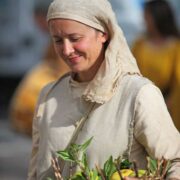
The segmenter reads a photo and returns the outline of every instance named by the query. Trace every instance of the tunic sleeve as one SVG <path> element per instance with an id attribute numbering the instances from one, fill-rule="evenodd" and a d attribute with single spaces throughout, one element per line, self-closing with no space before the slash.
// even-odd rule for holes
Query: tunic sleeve
<path id="1" fill-rule="evenodd" d="M 35 117 L 33 120 L 33 126 L 32 141 L 32 150 L 30 163 L 28 173 L 28 180 L 36 180 L 36 170 L 37 164 L 36 166 L 37 159 L 37 155 L 39 142 L 39 138 L 38 123 L 38 119 Z"/>
<path id="2" fill-rule="evenodd" d="M 40 137 L 39 132 L 39 120 L 42 115 L 43 111 L 43 106 L 42 104 L 44 100 L 46 95 L 49 91 L 53 85 L 53 83 L 51 83 L 49 84 L 43 88 L 40 94 L 36 108 L 33 120 L 32 129 L 32 149 L 30 163 L 29 165 L 28 176 L 27 180 L 36 180 L 37 178 L 37 163 L 38 153 Z"/>
<path id="3" fill-rule="evenodd" d="M 147 84 L 142 87 L 138 94 L 136 98 L 135 107 L 135 121 L 134 134 L 139 143 L 143 145 L 148 153 L 152 158 L 159 159 L 163 157 L 167 159 L 174 160 L 170 171 L 171 172 L 168 178 L 175 178 L 180 179 L 180 134 L 177 129 L 176 129 L 170 116 L 165 103 L 162 95 L 160 91 L 157 87 L 152 84 Z"/>

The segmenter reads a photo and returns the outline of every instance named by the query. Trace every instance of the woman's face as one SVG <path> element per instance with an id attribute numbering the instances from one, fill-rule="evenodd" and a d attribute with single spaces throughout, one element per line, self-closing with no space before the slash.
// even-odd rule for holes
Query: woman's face
<path id="1" fill-rule="evenodd" d="M 66 62 L 73 72 L 77 73 L 79 82 L 80 81 L 90 81 L 94 77 L 100 66 L 104 58 L 104 43 L 106 42 L 107 38 L 106 34 L 105 34 L 94 29 L 88 26 L 83 24 L 76 21 L 64 19 L 54 19 L 49 21 L 49 25 L 50 33 L 53 39 L 56 51 L 60 57 L 62 57 L 64 60 Z"/>

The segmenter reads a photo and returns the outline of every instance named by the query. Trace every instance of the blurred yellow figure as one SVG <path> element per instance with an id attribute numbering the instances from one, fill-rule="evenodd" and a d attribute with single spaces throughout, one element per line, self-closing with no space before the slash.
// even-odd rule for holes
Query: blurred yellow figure
<path id="1" fill-rule="evenodd" d="M 10 107 L 10 117 L 12 121 L 12 124 L 13 128 L 19 132 L 31 135 L 32 131 L 32 121 L 36 103 L 37 103 L 37 99 L 42 88 L 44 86 L 48 83 L 52 81 L 54 81 L 65 73 L 69 71 L 69 69 L 63 61 L 57 57 L 54 51 L 54 48 L 52 44 L 50 44 L 46 55 L 43 62 L 42 62 L 30 70 L 25 76 L 16 91 L 12 100 Z"/>
<path id="2" fill-rule="evenodd" d="M 178 89 L 178 80 L 180 76 L 176 71 L 178 64 L 180 60 L 180 46 L 179 33 L 174 17 L 173 13 L 168 3 L 164 0 L 152 0 L 154 1 L 149 1 L 145 3 L 144 8 L 144 17 L 146 25 L 146 34 L 135 41 L 132 47 L 132 51 L 136 59 L 141 72 L 144 76 L 148 78 L 156 84 L 161 90 L 166 101 L 169 111 L 170 111 L 176 126 L 180 131 L 180 110 L 178 113 L 177 107 L 180 107 L 180 101 L 177 100 L 177 97 L 180 96 L 180 91 L 176 89 Z"/>
<path id="3" fill-rule="evenodd" d="M 170 89 L 173 82 L 174 78 L 175 65 L 178 60 L 178 54 L 180 54 L 180 42 L 175 39 L 170 39 L 165 42 L 161 45 L 156 45 L 149 42 L 145 39 L 138 39 L 134 45 L 133 49 L 133 53 L 134 55 L 137 59 L 138 64 L 142 74 L 146 77 L 150 78 L 161 90 L 164 96 L 168 95 Z"/>
<path id="4" fill-rule="evenodd" d="M 170 112 L 174 121 L 175 124 L 179 131 L 180 131 L 180 52 L 179 55 L 178 62 L 176 63 L 175 72 L 175 81 L 172 92 L 169 99 Z"/>

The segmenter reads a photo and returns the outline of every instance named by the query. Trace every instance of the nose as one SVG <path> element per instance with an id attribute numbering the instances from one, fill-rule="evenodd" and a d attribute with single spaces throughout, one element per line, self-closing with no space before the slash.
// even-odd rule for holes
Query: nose
<path id="1" fill-rule="evenodd" d="M 67 56 L 71 55 L 74 51 L 73 44 L 68 40 L 64 40 L 63 46 L 63 50 L 61 51 L 63 51 L 63 55 Z"/>

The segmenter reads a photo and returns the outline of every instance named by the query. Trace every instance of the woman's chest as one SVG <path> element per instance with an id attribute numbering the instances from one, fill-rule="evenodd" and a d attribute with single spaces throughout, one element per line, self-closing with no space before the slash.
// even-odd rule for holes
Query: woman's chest
<path id="1" fill-rule="evenodd" d="M 120 97 L 117 101 L 117 97 L 108 103 L 103 105 L 95 105 L 91 112 L 88 114 L 91 103 L 86 103 L 80 100 L 76 100 L 71 103 L 64 101 L 63 103 L 59 103 L 51 101 L 47 102 L 46 107 L 46 111 L 44 119 L 42 122 L 43 125 L 47 130 L 46 134 L 48 145 L 51 144 L 52 151 L 64 150 L 67 146 L 71 140 L 73 136 L 76 136 L 74 143 L 81 144 L 93 136 L 93 139 L 87 151 L 89 159 L 90 164 L 93 165 L 96 163 L 103 164 L 109 157 L 111 154 L 114 157 L 121 155 L 127 150 L 129 134 L 129 123 L 131 119 L 130 110 L 127 105 L 119 103 Z M 86 118 L 82 126 L 77 132 L 77 128 L 79 127 L 79 121 L 83 118 Z"/>

